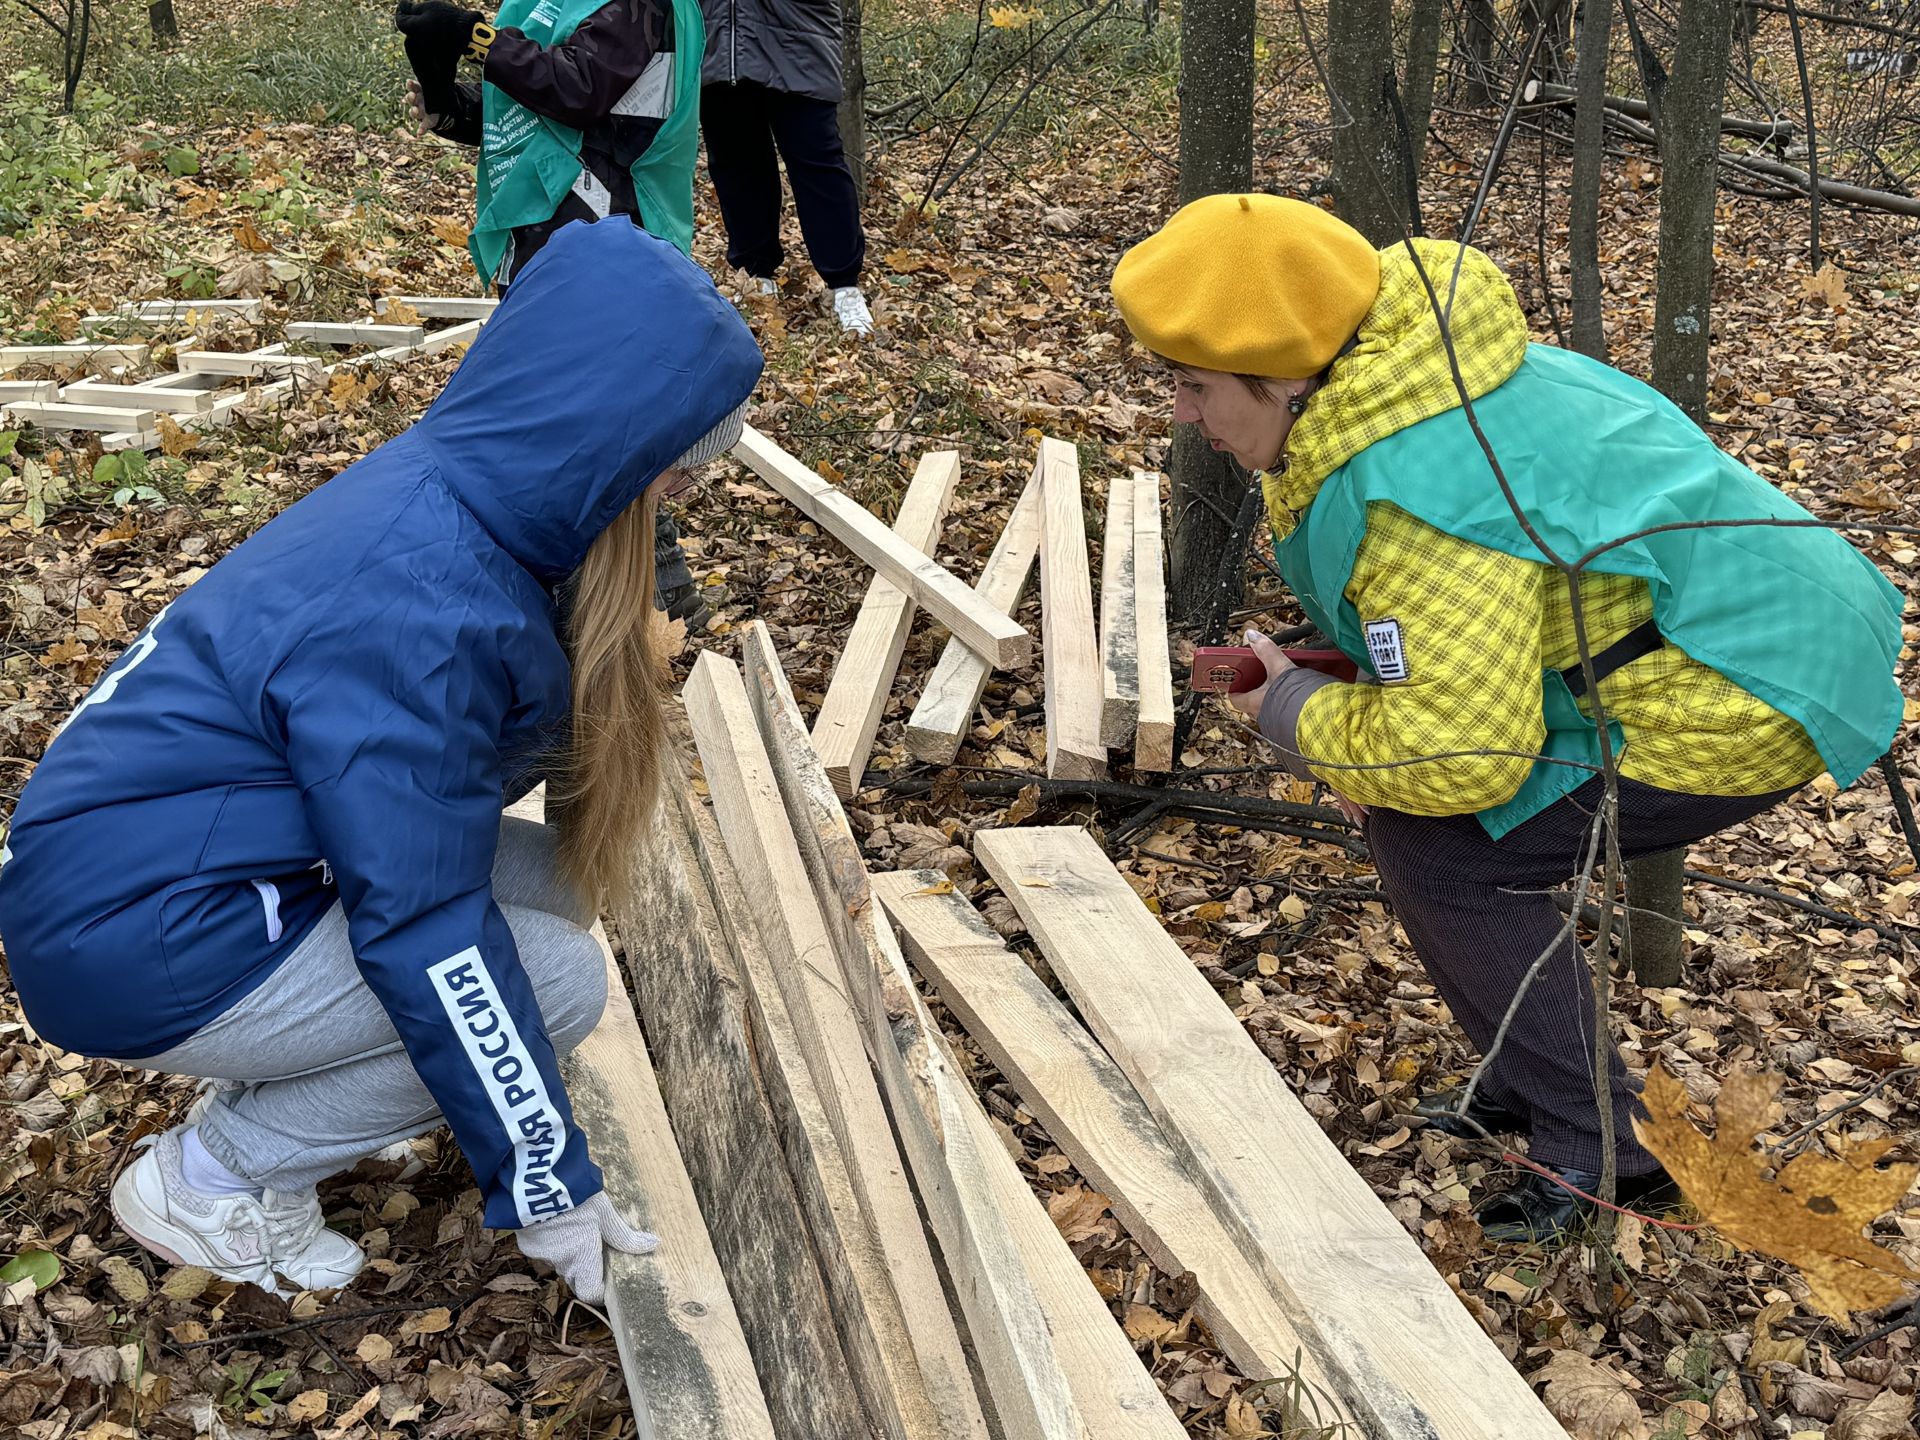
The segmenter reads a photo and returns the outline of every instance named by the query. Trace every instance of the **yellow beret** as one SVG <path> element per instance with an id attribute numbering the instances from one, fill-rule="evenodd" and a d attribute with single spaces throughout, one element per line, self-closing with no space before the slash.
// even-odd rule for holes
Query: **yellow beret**
<path id="1" fill-rule="evenodd" d="M 1263 194 L 1206 196 L 1179 209 L 1158 232 L 1134 246 L 1120 259 L 1110 287 L 1128 329 L 1150 350 L 1174 362 L 1203 369 L 1287 379 L 1305 379 L 1321 372 L 1356 332 L 1379 291 L 1379 259 L 1364 235 L 1327 211 L 1299 200 Z"/>

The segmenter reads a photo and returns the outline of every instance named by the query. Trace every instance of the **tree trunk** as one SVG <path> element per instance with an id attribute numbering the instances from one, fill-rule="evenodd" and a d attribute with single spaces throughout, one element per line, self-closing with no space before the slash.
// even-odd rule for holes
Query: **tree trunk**
<path id="1" fill-rule="evenodd" d="M 847 162 L 863 210 L 866 190 L 866 134 L 865 101 L 866 80 L 863 53 L 863 0 L 842 0 L 843 94 L 838 111 L 838 123 Z"/>
<path id="2" fill-rule="evenodd" d="M 1663 97 L 1655 112 L 1661 164 L 1658 269 L 1651 383 L 1698 423 L 1704 423 L 1709 375 L 1710 311 L 1720 126 L 1734 11 L 1739 0 L 1681 0 L 1674 54 Z"/>
<path id="3" fill-rule="evenodd" d="M 1414 172 L 1417 178 L 1423 161 L 1432 108 L 1446 0 L 1413 0 L 1408 29 L 1405 69 L 1405 104 Z"/>
<path id="4" fill-rule="evenodd" d="M 1181 73 L 1180 87 L 1179 200 L 1182 205 L 1208 194 L 1248 190 L 1252 182 L 1252 151 L 1254 0 L 1185 0 L 1180 13 Z M 1229 457 L 1213 452 L 1193 425 L 1175 425 L 1170 463 L 1169 598 L 1174 617 L 1188 621 L 1204 615 L 1222 550 L 1228 540 L 1246 481 Z"/>
<path id="5" fill-rule="evenodd" d="M 1337 213 L 1380 247 L 1400 239 L 1416 210 L 1409 187 L 1415 182 L 1399 120 L 1393 50 L 1392 0 L 1329 0 L 1327 50 L 1334 123 L 1332 181 Z"/>
<path id="6" fill-rule="evenodd" d="M 1605 155 L 1606 74 L 1614 0 L 1583 0 L 1579 39 L 1569 223 L 1569 252 L 1572 294 L 1571 348 L 1602 362 L 1609 360 L 1603 313 L 1603 289 L 1598 257 L 1598 206 Z"/>
<path id="7" fill-rule="evenodd" d="M 1666 988 L 1680 984 L 1684 957 L 1683 913 L 1685 848 L 1640 857 L 1627 863 L 1627 913 L 1624 957 L 1639 985 Z"/>
<path id="8" fill-rule="evenodd" d="M 1466 53 L 1468 77 L 1467 100 L 1470 105 L 1489 104 L 1495 97 L 1493 58 L 1499 23 L 1491 0 L 1465 0 Z"/>
<path id="9" fill-rule="evenodd" d="M 179 38 L 179 29 L 174 10 L 173 0 L 149 0 L 148 13 L 152 38 L 157 46 L 164 47 Z"/>

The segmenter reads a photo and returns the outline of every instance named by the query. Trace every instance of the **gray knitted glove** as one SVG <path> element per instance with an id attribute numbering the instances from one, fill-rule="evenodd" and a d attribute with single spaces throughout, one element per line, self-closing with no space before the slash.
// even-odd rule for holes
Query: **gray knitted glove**
<path id="1" fill-rule="evenodd" d="M 580 1300 L 593 1305 L 602 1302 L 605 1290 L 605 1246 L 627 1254 L 648 1254 L 659 1248 L 659 1237 L 627 1224 L 603 1190 L 568 1212 L 517 1232 L 522 1253 L 551 1263 Z"/>

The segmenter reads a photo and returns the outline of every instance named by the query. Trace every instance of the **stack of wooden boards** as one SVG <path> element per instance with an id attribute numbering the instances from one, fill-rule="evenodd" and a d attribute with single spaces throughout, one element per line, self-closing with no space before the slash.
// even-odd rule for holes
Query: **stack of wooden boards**
<path id="1" fill-rule="evenodd" d="M 666 1240 L 658 1255 L 615 1260 L 614 1310 L 641 1434 L 821 1440 L 1178 1440 L 1184 1430 L 992 1127 L 918 989 L 908 956 L 1159 1267 L 1193 1277 L 1197 1313 L 1238 1369 L 1287 1399 L 1289 1434 L 1542 1440 L 1564 1434 L 1084 830 L 1048 828 L 979 831 L 974 852 L 1023 918 L 1086 1026 L 935 871 L 871 876 L 763 625 L 743 632 L 743 664 L 702 653 L 682 694 L 701 779 L 670 786 L 648 848 L 635 860 L 639 897 L 616 920 L 644 1027 L 575 1064 L 589 1139 L 619 1153 L 607 1170 L 617 1198 Z"/>
<path id="2" fill-rule="evenodd" d="M 1171 770 L 1174 715 L 1165 608 L 1159 476 L 1136 470 L 1111 481 L 1106 500 L 1097 629 L 1077 451 L 1065 441 L 1042 439 L 1035 465 L 975 585 L 970 588 L 931 558 L 961 471 L 957 452 L 931 452 L 920 461 L 892 528 L 750 426 L 733 452 L 781 495 L 876 571 L 810 732 L 838 794 L 849 799 L 860 785 L 918 607 L 952 633 L 905 727 L 908 749 L 916 759 L 943 766 L 952 762 L 970 729 L 992 669 L 1021 665 L 1030 658 L 1032 639 L 1012 618 L 1039 562 L 1048 775 L 1077 779 L 1103 776 L 1110 752 L 1131 749 L 1136 770 Z"/>
<path id="3" fill-rule="evenodd" d="M 284 327 L 285 341 L 248 351 L 175 350 L 175 373 L 122 384 L 119 377 L 147 361 L 150 346 L 143 342 L 96 340 L 57 344 L 0 346 L 0 376 L 30 365 L 91 372 L 90 378 L 73 381 L 0 379 L 0 410 L 13 423 L 33 423 L 48 429 L 99 432 L 104 450 L 160 448 L 159 417 L 164 415 L 185 428 L 227 425 L 240 405 L 276 402 L 324 380 L 339 364 L 394 361 L 471 343 L 499 301 L 489 298 L 402 296 L 379 300 L 379 312 L 408 317 L 406 323 L 291 322 Z M 83 332 L 132 331 L 219 315 L 257 321 L 265 311 L 260 300 L 131 301 L 109 315 L 88 315 L 80 321 Z M 289 343 L 371 351 L 338 363 L 287 352 Z M 232 388 L 242 380 L 262 382 L 245 389 Z M 429 329 L 427 321 L 455 321 Z"/>

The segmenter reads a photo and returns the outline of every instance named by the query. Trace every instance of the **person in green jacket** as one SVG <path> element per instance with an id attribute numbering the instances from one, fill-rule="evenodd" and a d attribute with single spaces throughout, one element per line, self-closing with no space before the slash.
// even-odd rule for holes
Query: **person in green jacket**
<path id="1" fill-rule="evenodd" d="M 563 225 L 622 216 L 690 254 L 693 224 L 693 179 L 699 140 L 699 79 L 706 32 L 697 0 L 507 0 L 490 24 L 481 12 L 439 0 L 401 0 L 395 14 L 415 76 L 408 97 L 418 123 L 440 138 L 479 149 L 478 207 L 469 246 L 478 274 L 504 292 L 523 267 Z M 673 517 L 664 506 L 657 511 L 656 572 L 661 607 L 696 631 L 708 620 L 707 606 L 686 564 Z M 461 65 L 478 66 L 479 80 L 462 81 Z"/>
<path id="2" fill-rule="evenodd" d="M 1433 1122 L 1458 1134 L 1528 1134 L 1531 1158 L 1559 1178 L 1532 1173 L 1479 1208 L 1484 1231 L 1495 1240 L 1554 1237 L 1586 1212 L 1605 1156 L 1591 1075 L 1592 987 L 1550 891 L 1586 869 L 1602 787 L 1602 738 L 1580 660 L 1571 587 L 1549 558 L 1588 559 L 1577 592 L 1619 786 L 1618 846 L 1626 859 L 1676 849 L 1760 814 L 1826 769 L 1845 786 L 1888 749 L 1903 713 L 1893 669 L 1901 646 L 1901 594 L 1832 530 L 1766 525 L 1658 530 L 1696 520 L 1810 520 L 1809 513 L 1725 453 L 1663 396 L 1605 364 L 1533 343 L 1512 287 L 1483 253 L 1425 239 L 1378 250 L 1331 213 L 1269 195 L 1219 195 L 1189 204 L 1120 261 L 1112 292 L 1131 333 L 1172 367 L 1175 414 L 1262 479 L 1278 566 L 1307 617 L 1363 671 L 1358 684 L 1292 665 L 1268 638 L 1249 636 L 1268 669 L 1265 685 L 1234 697 L 1297 775 L 1325 783 L 1362 823 L 1380 879 L 1430 976 L 1487 1064 L 1470 1108 L 1456 1094 L 1429 1098 Z M 1632 1133 L 1639 1085 L 1616 1052 L 1609 1063 L 1621 1203 L 1653 1204 L 1670 1192 L 1665 1174 Z M 1462 385 L 1512 494 L 1504 492 L 1460 400 Z"/>

